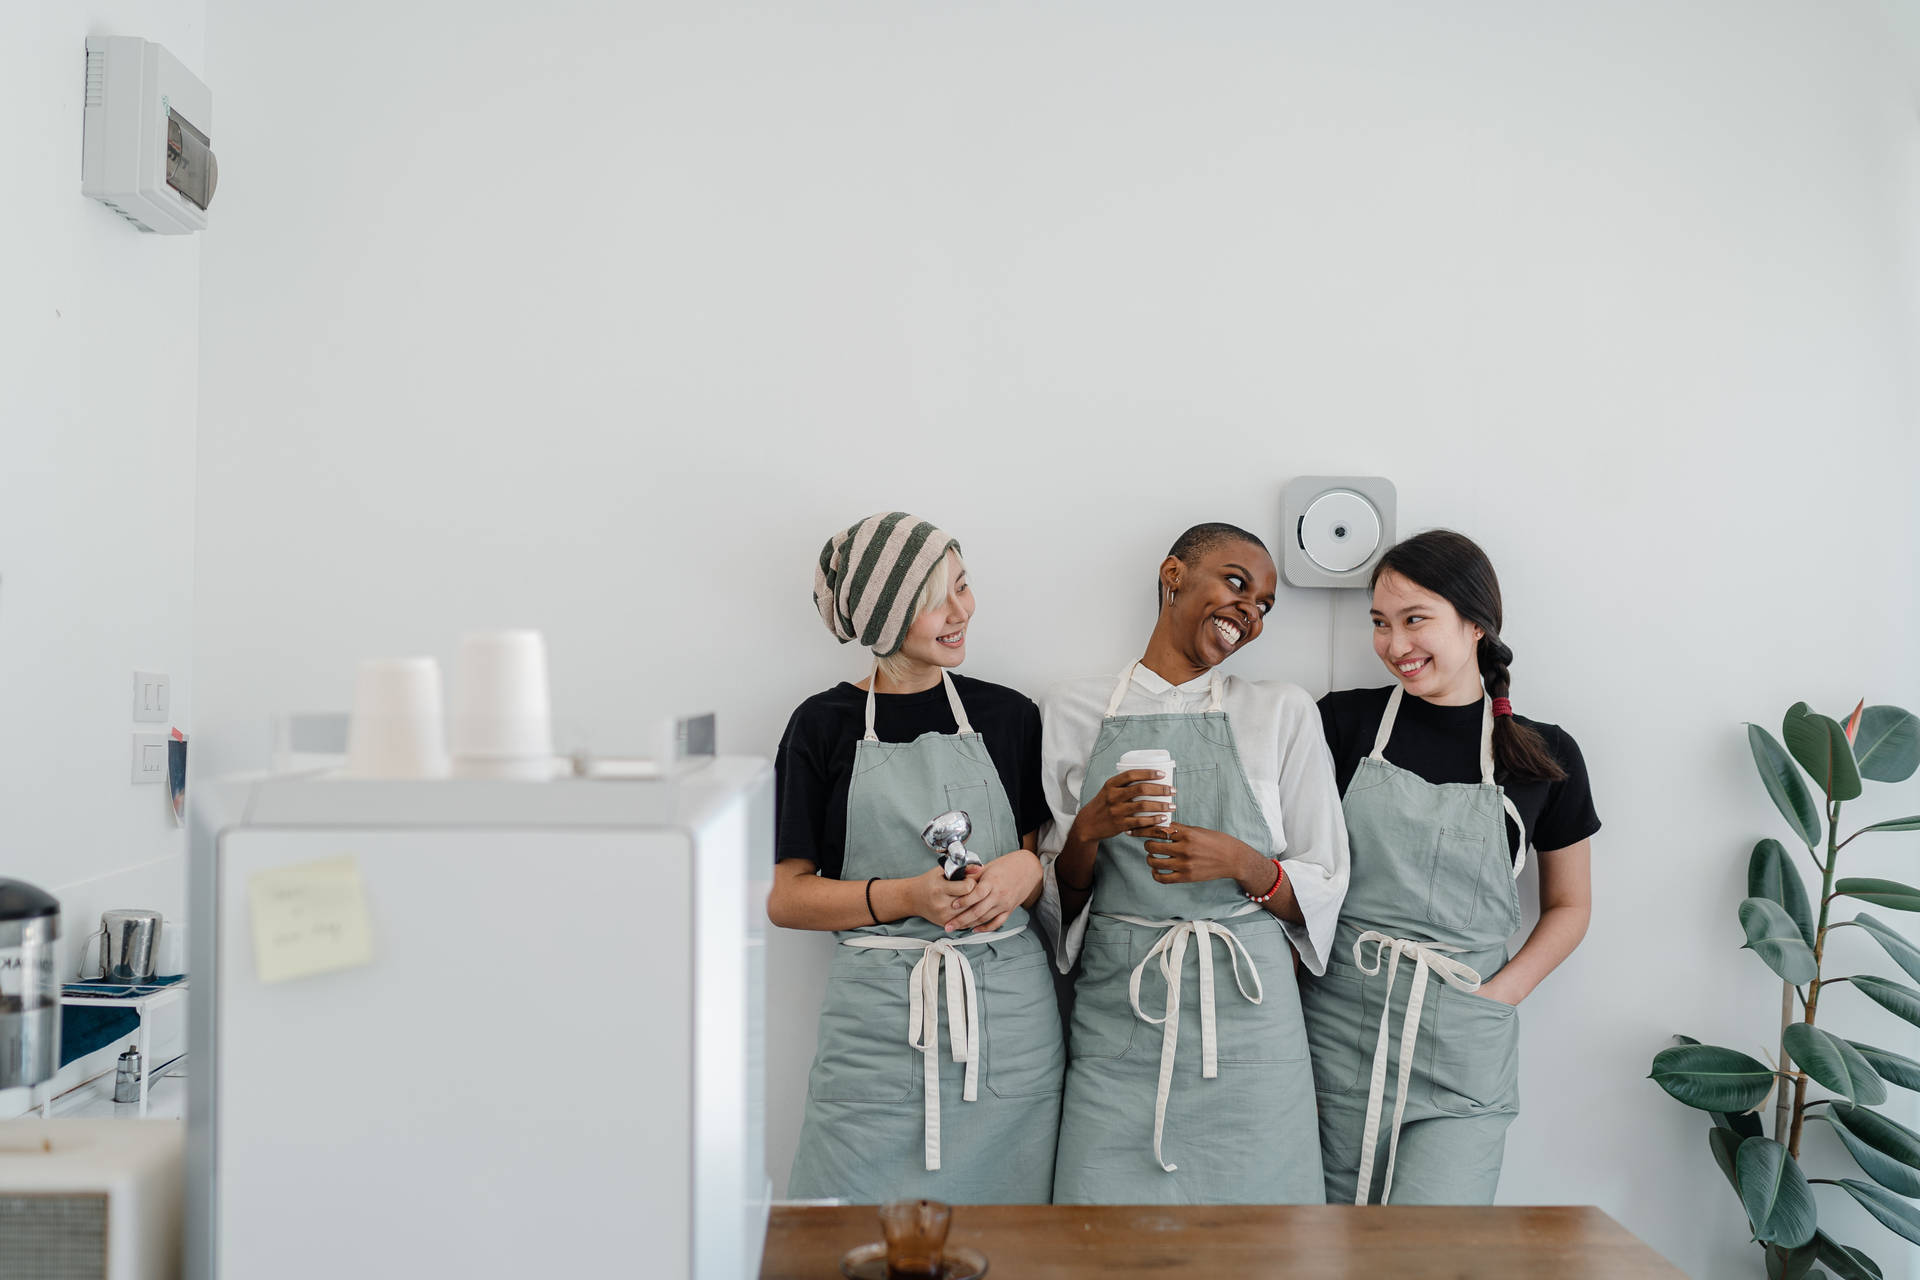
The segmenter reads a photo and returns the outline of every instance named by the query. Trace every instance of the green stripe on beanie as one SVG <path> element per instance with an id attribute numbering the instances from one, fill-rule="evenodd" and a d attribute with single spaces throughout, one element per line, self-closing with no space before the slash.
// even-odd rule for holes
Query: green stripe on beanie
<path id="1" fill-rule="evenodd" d="M 898 651 L 913 621 L 920 591 L 949 549 L 958 550 L 958 541 L 935 526 L 906 512 L 877 513 L 832 536 L 823 547 L 815 567 L 814 601 L 824 623 L 842 644 L 856 639 L 882 657 Z"/>

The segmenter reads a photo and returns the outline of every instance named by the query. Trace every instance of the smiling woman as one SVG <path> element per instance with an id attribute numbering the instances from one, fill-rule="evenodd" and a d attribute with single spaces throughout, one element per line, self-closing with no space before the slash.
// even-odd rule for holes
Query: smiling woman
<path id="1" fill-rule="evenodd" d="M 815 600 L 823 621 L 842 643 L 857 640 L 873 651 L 872 675 L 816 694 L 795 710 L 777 751 L 777 863 L 767 913 L 776 925 L 838 934 L 789 1196 L 871 1203 L 925 1195 L 956 1203 L 1044 1203 L 1049 1199 L 1064 1057 L 1058 1009 L 1039 939 L 1027 930 L 1027 910 L 1041 890 L 1036 831 L 1047 814 L 1038 783 L 1040 725 L 1035 704 L 1012 689 L 952 674 L 963 662 L 976 599 L 956 539 L 903 511 L 871 516 L 828 540 L 816 567 Z M 957 809 L 968 816 L 967 847 L 985 863 L 949 880 L 922 836 L 931 819 Z M 942 1066 L 941 1041 L 951 1045 L 953 1066 Z M 945 989 L 946 1036 L 938 1024 Z"/>
<path id="2" fill-rule="evenodd" d="M 1460 533 L 1434 529 L 1391 547 L 1373 573 L 1373 649 L 1397 681 L 1390 687 L 1332 692 L 1319 704 L 1344 798 L 1355 869 L 1332 965 L 1302 985 L 1318 1083 L 1327 1196 L 1330 1202 L 1490 1203 L 1498 1185 L 1506 1132 L 1518 1109 L 1518 1015 L 1514 1007 L 1581 941 L 1590 915 L 1589 837 L 1599 829 L 1578 747 L 1559 728 L 1515 717 L 1510 700 L 1512 651 L 1500 637 L 1504 609 L 1493 567 L 1479 547 Z M 1522 918 L 1516 885 L 1529 842 L 1539 850 L 1541 919 L 1522 949 L 1509 960 L 1508 945 Z M 1389 1073 L 1389 1031 L 1399 1042 Z"/>
<path id="3" fill-rule="evenodd" d="M 1067 682 L 1050 691 L 1044 706 L 1044 783 L 1053 817 L 1042 840 L 1053 861 L 1039 913 L 1058 939 L 1062 972 L 1082 958 L 1070 1035 L 1071 1052 L 1055 1176 L 1056 1203 L 1318 1203 L 1323 1195 L 1311 1073 L 1289 946 L 1314 970 L 1322 968 L 1347 882 L 1347 855 L 1331 764 L 1309 696 L 1295 686 L 1220 676 L 1217 666 L 1259 638 L 1277 588 L 1275 565 L 1261 540 L 1237 526 L 1197 525 L 1177 538 L 1158 570 L 1158 616 L 1142 657 L 1120 674 Z M 1153 768 L 1131 768 L 1137 752 L 1172 760 L 1171 786 Z M 1182 1015 L 1198 1018 L 1184 1055 L 1177 1053 Z M 1213 983 L 1216 948 L 1232 976 Z"/>

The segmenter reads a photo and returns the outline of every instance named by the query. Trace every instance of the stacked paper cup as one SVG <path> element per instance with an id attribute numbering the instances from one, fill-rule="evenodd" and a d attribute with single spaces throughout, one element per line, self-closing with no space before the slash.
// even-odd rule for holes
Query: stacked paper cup
<path id="1" fill-rule="evenodd" d="M 462 638 L 456 659 L 450 725 L 453 772 L 459 777 L 544 781 L 553 777 L 553 751 L 546 648 L 541 632 L 530 630 L 471 633 Z"/>
<path id="2" fill-rule="evenodd" d="M 372 659 L 361 663 L 356 676 L 354 703 L 349 726 L 346 773 L 359 778 L 413 779 L 446 777 L 449 772 L 439 666 L 432 658 Z"/>

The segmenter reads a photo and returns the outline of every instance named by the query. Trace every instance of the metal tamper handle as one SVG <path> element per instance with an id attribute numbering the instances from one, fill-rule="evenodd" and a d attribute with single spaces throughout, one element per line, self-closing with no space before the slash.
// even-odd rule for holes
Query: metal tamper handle
<path id="1" fill-rule="evenodd" d="M 980 857 L 965 848 L 964 841 L 971 836 L 973 829 L 969 815 L 963 811 L 950 811 L 933 818 L 922 831 L 923 841 L 939 855 L 939 861 L 945 872 L 945 878 L 950 881 L 964 879 L 967 865 L 982 865 Z"/>

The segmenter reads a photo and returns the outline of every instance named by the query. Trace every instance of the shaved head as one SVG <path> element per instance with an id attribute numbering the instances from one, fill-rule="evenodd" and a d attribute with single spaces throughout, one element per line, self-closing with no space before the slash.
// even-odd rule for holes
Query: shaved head
<path id="1" fill-rule="evenodd" d="M 1224 522 L 1207 522 L 1190 527 L 1175 540 L 1167 555 L 1190 565 L 1219 547 L 1230 544 L 1250 543 L 1266 551 L 1266 545 L 1259 537 L 1240 527 Z M 1164 591 L 1156 581 L 1157 600 L 1164 600 Z"/>

